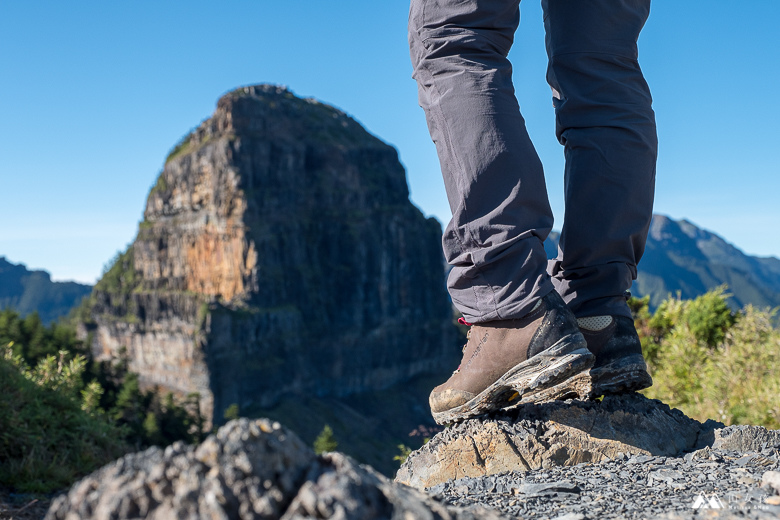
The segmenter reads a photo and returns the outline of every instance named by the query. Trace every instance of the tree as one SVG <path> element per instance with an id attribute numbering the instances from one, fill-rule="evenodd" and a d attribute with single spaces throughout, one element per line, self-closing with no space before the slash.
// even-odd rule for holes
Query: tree
<path id="1" fill-rule="evenodd" d="M 224 419 L 227 421 L 238 419 L 240 415 L 239 407 L 237 403 L 233 403 L 226 409 L 223 415 Z"/>
<path id="2" fill-rule="evenodd" d="M 335 451 L 338 446 L 338 443 L 335 439 L 332 428 L 326 424 L 323 429 L 314 441 L 313 448 L 316 454 L 320 454 L 326 452 Z"/>
<path id="3" fill-rule="evenodd" d="M 412 449 L 404 444 L 397 445 L 399 450 L 399 454 L 394 456 L 392 460 L 397 461 L 402 465 L 406 460 L 411 453 Z"/>

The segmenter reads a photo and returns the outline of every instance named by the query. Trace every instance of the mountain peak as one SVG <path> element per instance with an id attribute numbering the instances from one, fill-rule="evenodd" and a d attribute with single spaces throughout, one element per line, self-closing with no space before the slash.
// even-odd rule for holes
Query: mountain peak
<path id="1" fill-rule="evenodd" d="M 93 352 L 100 359 L 118 358 L 126 345 L 131 368 L 146 387 L 158 385 L 181 394 L 198 391 L 204 399 L 206 415 L 219 420 L 227 406 L 274 405 L 284 394 L 345 395 L 383 388 L 446 365 L 456 351 L 448 348 L 454 332 L 441 262 L 441 225 L 427 218 L 409 201 L 405 172 L 394 149 L 369 133 L 344 112 L 315 100 L 299 98 L 282 86 L 256 85 L 233 90 L 220 98 L 214 114 L 176 145 L 149 196 L 136 240 L 96 286 L 92 312 Z"/>
<path id="2" fill-rule="evenodd" d="M 748 256 L 716 234 L 701 228 L 688 220 L 673 220 L 667 216 L 655 214 L 652 220 L 645 253 L 638 267 L 638 277 L 632 289 L 637 295 L 651 295 L 651 308 L 656 306 L 667 297 L 679 293 L 682 298 L 693 298 L 723 284 L 728 285 L 735 306 L 740 307 L 748 303 L 760 306 L 780 306 L 780 261 L 773 258 L 764 259 Z"/>

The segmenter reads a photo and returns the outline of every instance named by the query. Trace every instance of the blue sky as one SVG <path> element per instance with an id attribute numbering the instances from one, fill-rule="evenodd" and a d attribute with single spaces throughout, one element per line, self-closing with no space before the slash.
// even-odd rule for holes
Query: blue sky
<path id="1" fill-rule="evenodd" d="M 94 282 L 105 263 L 134 238 L 148 191 L 162 167 L 167 152 L 181 136 L 211 114 L 220 95 L 239 86 L 265 82 L 288 85 L 295 93 L 336 105 L 364 124 L 368 130 L 396 147 L 407 170 L 413 203 L 445 223 L 450 218 L 437 160 L 416 95 L 406 41 L 407 0 L 301 0 L 78 2 L 0 0 L 0 256 L 50 271 L 55 279 Z M 780 256 L 780 171 L 779 150 L 780 34 L 780 1 L 654 0 L 650 18 L 640 40 L 640 61 L 653 92 L 660 142 L 655 212 L 686 219 L 717 233 L 750 254 Z M 553 134 L 554 124 L 549 89 L 544 81 L 545 57 L 540 2 L 523 0 L 521 24 L 512 53 L 517 94 L 532 137 L 544 162 L 557 229 L 563 216 L 562 151 Z"/>

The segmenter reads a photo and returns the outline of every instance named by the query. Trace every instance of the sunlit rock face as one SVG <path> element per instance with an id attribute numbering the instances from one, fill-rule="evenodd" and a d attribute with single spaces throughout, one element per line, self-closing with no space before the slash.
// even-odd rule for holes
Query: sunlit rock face
<path id="1" fill-rule="evenodd" d="M 181 395 L 200 392 L 204 412 L 218 419 L 230 404 L 271 406 L 283 393 L 341 395 L 382 388 L 452 363 L 454 337 L 440 251 L 441 227 L 411 204 L 404 171 L 393 148 L 373 136 L 343 112 L 314 100 L 298 98 L 282 87 L 261 85 L 241 88 L 222 97 L 213 116 L 198 126 L 174 148 L 150 193 L 135 242 L 95 287 L 90 312 L 81 330 L 99 359 L 117 359 L 126 352 L 130 367 L 147 387 L 158 386 Z"/>

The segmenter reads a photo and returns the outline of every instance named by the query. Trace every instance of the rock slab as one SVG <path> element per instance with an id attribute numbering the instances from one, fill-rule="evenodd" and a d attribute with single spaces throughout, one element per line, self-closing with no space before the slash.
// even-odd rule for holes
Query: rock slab
<path id="1" fill-rule="evenodd" d="M 488 416 L 469 420 L 453 425 L 438 434 L 421 448 L 409 456 L 396 475 L 396 481 L 421 489 L 428 488 L 452 479 L 486 476 L 511 471 L 525 472 L 555 466 L 572 466 L 583 463 L 592 463 L 630 456 L 672 456 L 704 446 L 707 439 L 713 438 L 716 423 L 700 423 L 656 400 L 650 400 L 639 394 L 608 396 L 601 401 L 570 401 L 521 406 Z"/>
<path id="2" fill-rule="evenodd" d="M 265 419 L 254 420 L 240 419 L 229 423 L 197 447 L 177 443 L 165 449 L 153 448 L 123 457 L 79 481 L 65 494 L 53 500 L 45 520 L 107 519 L 202 519 L 272 519 L 336 518 L 351 519 L 400 518 L 461 520 L 505 518 L 498 512 L 476 506 L 462 508 L 445 505 L 416 490 L 390 481 L 367 466 L 361 466 L 343 454 L 333 453 L 316 456 L 295 434 L 278 424 Z"/>

